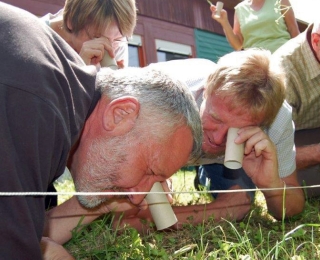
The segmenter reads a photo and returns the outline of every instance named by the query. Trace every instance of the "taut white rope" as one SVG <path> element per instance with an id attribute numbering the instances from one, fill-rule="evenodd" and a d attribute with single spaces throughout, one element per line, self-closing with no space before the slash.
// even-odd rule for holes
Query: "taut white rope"
<path id="1" fill-rule="evenodd" d="M 199 194 L 218 193 L 227 193 L 244 192 L 260 190 L 261 191 L 265 191 L 280 190 L 287 189 L 285 190 L 294 189 L 319 188 L 320 185 L 313 185 L 309 186 L 294 186 L 296 187 L 288 186 L 280 188 L 268 188 L 258 189 L 260 188 L 252 189 L 248 189 L 226 190 L 222 190 L 200 191 L 181 191 L 159 192 L 105 192 L 51 192 L 0 192 L 0 197 L 9 196 L 37 196 L 60 195 L 71 195 L 92 196 L 98 196 L 115 195 L 113 196 L 122 195 L 146 195 L 150 193 L 155 194 L 190 194 L 195 193 Z"/>

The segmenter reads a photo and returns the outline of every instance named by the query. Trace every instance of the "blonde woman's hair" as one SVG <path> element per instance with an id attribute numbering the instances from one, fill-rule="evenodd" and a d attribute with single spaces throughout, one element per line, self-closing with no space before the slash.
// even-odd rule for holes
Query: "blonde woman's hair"
<path id="1" fill-rule="evenodd" d="M 235 51 L 222 57 L 218 62 L 216 70 L 208 78 L 205 90 L 205 97 L 215 95 L 221 98 L 229 97 L 233 101 L 227 105 L 230 110 L 241 107 L 250 113 L 253 120 L 259 123 L 260 126 L 270 126 L 277 114 L 285 98 L 284 76 L 281 69 L 270 64 L 271 55 L 270 51 L 253 48 L 242 51 Z M 261 115 L 263 115 L 263 119 L 261 123 Z"/>
<path id="2" fill-rule="evenodd" d="M 63 25 L 66 30 L 72 33 L 77 34 L 84 29 L 93 28 L 97 31 L 101 31 L 108 27 L 111 22 L 116 22 L 122 35 L 130 38 L 136 25 L 137 13 L 135 0 L 66 0 L 64 8 L 63 19 Z"/>

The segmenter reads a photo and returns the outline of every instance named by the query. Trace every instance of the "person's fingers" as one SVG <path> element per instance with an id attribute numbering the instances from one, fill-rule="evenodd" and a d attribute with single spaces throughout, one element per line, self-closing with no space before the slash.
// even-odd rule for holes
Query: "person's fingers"
<path id="1" fill-rule="evenodd" d="M 173 192 L 173 190 L 172 179 L 170 179 L 172 178 L 168 179 L 164 182 L 161 182 L 163 188 L 165 192 Z M 173 198 L 172 194 L 166 194 L 168 199 L 169 203 L 173 203 Z"/>
<path id="2" fill-rule="evenodd" d="M 67 250 L 63 248 L 63 246 L 59 244 L 50 238 L 48 237 L 42 237 L 41 241 L 40 242 L 40 246 L 42 253 L 43 259 L 46 260 L 56 260 L 60 259 L 69 260 L 73 260 L 76 258 L 74 258 L 69 254 Z"/>

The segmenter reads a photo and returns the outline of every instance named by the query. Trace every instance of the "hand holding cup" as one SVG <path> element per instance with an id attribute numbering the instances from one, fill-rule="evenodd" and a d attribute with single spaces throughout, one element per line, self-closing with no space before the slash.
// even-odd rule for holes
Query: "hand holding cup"
<path id="1" fill-rule="evenodd" d="M 215 16 L 220 17 L 220 14 L 223 7 L 224 3 L 220 1 L 217 1 L 216 6 L 216 12 Z"/>
<path id="2" fill-rule="evenodd" d="M 100 63 L 101 67 L 108 67 L 114 70 L 117 70 L 118 68 L 118 66 L 115 60 L 115 59 L 110 57 L 107 51 L 105 51 L 105 54 L 103 58 Z"/>

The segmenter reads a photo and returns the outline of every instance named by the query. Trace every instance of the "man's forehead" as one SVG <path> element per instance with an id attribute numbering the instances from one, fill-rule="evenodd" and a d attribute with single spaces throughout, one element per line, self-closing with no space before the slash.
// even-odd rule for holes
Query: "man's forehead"
<path id="1" fill-rule="evenodd" d="M 212 101 L 207 102 L 206 108 L 209 114 L 216 119 L 220 120 L 223 123 L 227 124 L 231 127 L 242 127 L 254 125 L 258 125 L 257 120 L 254 120 L 252 116 L 247 108 L 242 106 L 235 106 L 231 97 L 221 98 L 213 94 L 211 100 Z"/>

